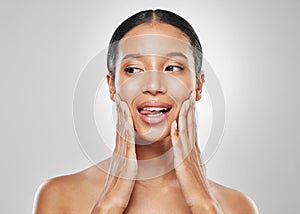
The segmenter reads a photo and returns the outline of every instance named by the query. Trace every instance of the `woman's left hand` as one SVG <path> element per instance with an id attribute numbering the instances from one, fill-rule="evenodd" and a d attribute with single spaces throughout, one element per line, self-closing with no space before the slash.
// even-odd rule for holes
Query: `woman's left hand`
<path id="1" fill-rule="evenodd" d="M 187 203 L 193 213 L 213 213 L 218 214 L 223 213 L 213 195 L 210 191 L 206 175 L 206 171 L 204 163 L 202 163 L 201 154 L 197 143 L 195 117 L 195 94 L 193 91 L 189 100 L 185 101 L 182 105 L 179 115 L 177 127 L 176 119 L 172 124 L 171 129 L 171 133 L 174 155 L 174 163 L 176 175 Z"/>

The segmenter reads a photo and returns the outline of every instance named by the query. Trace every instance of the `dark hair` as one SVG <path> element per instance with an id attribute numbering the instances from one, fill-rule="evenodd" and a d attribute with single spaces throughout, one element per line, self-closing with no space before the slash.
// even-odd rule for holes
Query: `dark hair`
<path id="1" fill-rule="evenodd" d="M 115 78 L 115 73 L 118 41 L 122 39 L 125 34 L 135 27 L 141 24 L 146 23 L 153 22 L 155 21 L 164 23 L 169 24 L 179 29 L 183 32 L 189 37 L 190 43 L 193 48 L 193 52 L 195 63 L 196 76 L 198 79 L 201 70 L 202 62 L 202 48 L 198 37 L 196 33 L 190 24 L 184 19 L 178 15 L 172 12 L 159 9 L 154 10 L 147 10 L 139 12 L 133 15 L 121 23 L 118 27 L 113 34 L 109 44 L 108 52 L 107 57 L 107 66 L 110 73 L 112 77 L 113 82 Z"/>

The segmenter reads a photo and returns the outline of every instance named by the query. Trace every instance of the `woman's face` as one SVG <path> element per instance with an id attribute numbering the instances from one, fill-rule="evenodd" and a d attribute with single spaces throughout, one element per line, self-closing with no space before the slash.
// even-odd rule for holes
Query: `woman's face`
<path id="1" fill-rule="evenodd" d="M 155 23 L 145 23 L 134 28 L 126 34 L 118 44 L 118 54 L 116 62 L 115 81 L 113 82 L 109 76 L 108 81 L 110 86 L 120 97 L 124 101 L 128 104 L 131 112 L 137 136 L 143 140 L 135 143 L 140 144 L 151 143 L 165 138 L 170 135 L 170 127 L 172 122 L 177 119 L 182 103 L 189 98 L 192 91 L 201 91 L 202 85 L 195 77 L 193 51 L 188 38 L 182 31 L 168 24 L 153 22 Z"/>

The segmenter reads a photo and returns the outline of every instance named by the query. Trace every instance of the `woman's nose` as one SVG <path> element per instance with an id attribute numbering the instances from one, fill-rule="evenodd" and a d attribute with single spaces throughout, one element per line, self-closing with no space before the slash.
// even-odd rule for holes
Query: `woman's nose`
<path id="1" fill-rule="evenodd" d="M 143 93 L 149 93 L 153 95 L 159 94 L 163 94 L 167 92 L 167 90 L 164 81 L 164 76 L 163 78 L 164 73 L 162 72 L 156 71 L 153 71 L 149 72 L 145 72 L 144 79 L 144 84 L 142 88 Z"/>

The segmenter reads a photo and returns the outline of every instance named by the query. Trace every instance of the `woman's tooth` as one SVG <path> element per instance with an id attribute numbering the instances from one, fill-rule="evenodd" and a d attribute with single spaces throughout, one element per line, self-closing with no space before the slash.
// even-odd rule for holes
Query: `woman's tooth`
<path id="1" fill-rule="evenodd" d="M 158 111 L 167 110 L 167 108 L 151 107 L 147 107 L 143 108 L 143 110 L 154 111 Z"/>

